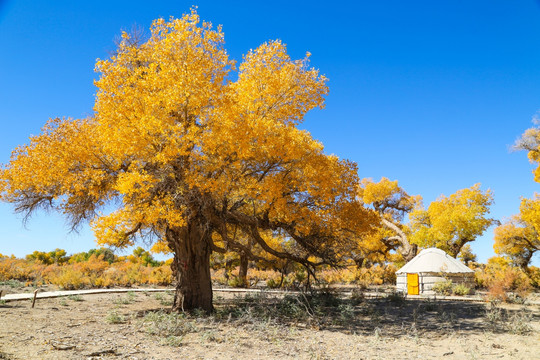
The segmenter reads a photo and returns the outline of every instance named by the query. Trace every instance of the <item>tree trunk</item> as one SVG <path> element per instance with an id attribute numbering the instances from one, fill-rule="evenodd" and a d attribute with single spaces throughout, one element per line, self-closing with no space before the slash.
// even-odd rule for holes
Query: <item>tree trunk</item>
<path id="1" fill-rule="evenodd" d="M 353 259 L 357 267 L 357 269 L 361 269 L 364 263 L 365 259 L 366 258 L 360 257 L 356 257 Z"/>
<path id="2" fill-rule="evenodd" d="M 401 254 L 406 262 L 408 262 L 414 258 L 417 254 L 418 250 L 418 246 L 415 244 L 411 244 L 408 240 L 407 236 L 404 231 L 403 231 L 395 224 L 389 221 L 381 214 L 381 220 L 384 225 L 388 228 L 392 230 L 396 233 L 396 238 L 400 244 L 400 250 Z"/>
<path id="3" fill-rule="evenodd" d="M 181 311 L 199 308 L 208 312 L 213 312 L 212 293 L 212 288 L 210 272 L 210 266 L 211 244 L 210 233 L 197 221 L 191 221 L 186 227 L 177 229 L 167 229 L 167 240 L 170 247 L 174 252 L 174 258 L 172 266 L 173 273 L 177 280 L 175 295 L 172 307 L 173 311 Z"/>
<path id="4" fill-rule="evenodd" d="M 227 281 L 228 281 L 230 277 L 232 264 L 232 260 L 226 260 L 225 265 L 225 272 L 224 276 Z"/>
<path id="5" fill-rule="evenodd" d="M 401 252 L 403 257 L 406 261 L 407 262 L 411 261 L 417 254 L 418 252 L 418 247 L 416 244 L 404 243 Z"/>
<path id="6" fill-rule="evenodd" d="M 242 285 L 240 286 L 245 287 L 247 287 L 248 282 L 247 281 L 247 276 L 249 260 L 246 254 L 240 254 L 239 276 L 239 279 Z"/>
<path id="7" fill-rule="evenodd" d="M 461 238 L 456 241 L 457 242 L 451 243 L 449 245 L 449 255 L 453 257 L 453 258 L 457 258 L 457 257 L 464 245 L 474 240 L 474 239 Z"/>

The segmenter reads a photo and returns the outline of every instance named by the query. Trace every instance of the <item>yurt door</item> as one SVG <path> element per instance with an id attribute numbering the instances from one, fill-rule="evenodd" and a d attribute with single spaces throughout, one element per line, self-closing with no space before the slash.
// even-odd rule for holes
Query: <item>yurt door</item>
<path id="1" fill-rule="evenodd" d="M 419 293 L 419 279 L 418 274 L 412 273 L 408 273 L 407 276 L 407 291 L 408 295 L 418 295 Z"/>

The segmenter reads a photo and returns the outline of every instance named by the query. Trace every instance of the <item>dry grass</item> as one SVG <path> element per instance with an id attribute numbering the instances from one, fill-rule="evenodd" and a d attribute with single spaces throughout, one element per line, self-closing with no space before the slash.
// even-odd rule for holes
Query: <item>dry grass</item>
<path id="1" fill-rule="evenodd" d="M 386 298 L 366 299 L 358 289 L 351 297 L 329 291 L 299 294 L 273 294 L 265 293 L 243 296 L 222 295 L 215 298 L 215 312 L 210 315 L 198 312 L 180 314 L 169 312 L 171 294 L 134 293 L 129 301 L 124 301 L 129 295 L 109 294 L 85 296 L 83 301 L 71 301 L 67 299 L 40 299 L 32 310 L 26 302 L 9 302 L 0 309 L 0 315 L 10 327 L 0 328 L 0 352 L 13 359 L 75 359 L 88 358 L 87 354 L 114 348 L 117 359 L 224 358 L 252 359 L 298 358 L 303 359 L 402 358 L 404 351 L 412 358 L 441 357 L 450 352 L 454 358 L 533 358 L 540 350 L 537 340 L 532 334 L 540 328 L 538 308 L 511 305 L 427 300 L 410 300 L 396 294 L 389 294 Z M 67 350 L 59 351 L 57 346 L 74 347 Z M 61 301 L 66 301 L 66 306 L 60 306 Z"/>

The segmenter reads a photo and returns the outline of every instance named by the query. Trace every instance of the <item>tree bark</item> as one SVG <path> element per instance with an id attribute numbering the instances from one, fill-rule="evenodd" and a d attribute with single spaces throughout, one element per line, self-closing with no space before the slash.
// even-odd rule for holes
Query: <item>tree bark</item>
<path id="1" fill-rule="evenodd" d="M 381 220 L 384 225 L 388 228 L 392 230 L 397 234 L 397 238 L 401 245 L 400 247 L 401 253 L 406 262 L 408 262 L 414 258 L 417 254 L 418 248 L 416 244 L 411 244 L 408 240 L 407 236 L 404 231 L 403 231 L 395 224 L 391 222 L 384 218 L 383 214 L 381 214 Z"/>
<path id="2" fill-rule="evenodd" d="M 364 263 L 365 259 L 366 258 L 360 257 L 356 257 L 353 259 L 357 267 L 357 269 L 361 269 Z"/>
<path id="3" fill-rule="evenodd" d="M 450 243 L 449 246 L 449 253 L 453 258 L 457 258 L 457 257 L 461 250 L 464 246 L 466 244 L 473 241 L 474 239 L 463 238 L 459 238 L 455 243 Z"/>
<path id="4" fill-rule="evenodd" d="M 247 287 L 248 282 L 247 281 L 247 276 L 249 260 L 247 255 L 245 254 L 240 254 L 239 276 L 239 279 L 242 285 L 242 287 Z"/>
<path id="5" fill-rule="evenodd" d="M 177 229 L 167 229 L 167 240 L 170 246 L 174 251 L 174 257 L 172 267 L 173 273 L 176 278 L 176 289 L 172 309 L 174 311 L 182 311 L 196 309 L 201 309 L 209 313 L 213 311 L 212 294 L 212 288 L 210 272 L 210 256 L 212 251 L 210 234 L 201 223 L 195 220 L 188 223 L 186 227 Z"/>

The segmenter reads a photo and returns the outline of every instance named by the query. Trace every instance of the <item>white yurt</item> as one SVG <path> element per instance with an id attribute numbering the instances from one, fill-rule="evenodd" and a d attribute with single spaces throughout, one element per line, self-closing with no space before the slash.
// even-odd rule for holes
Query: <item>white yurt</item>
<path id="1" fill-rule="evenodd" d="M 474 271 L 470 269 L 458 260 L 452 257 L 442 250 L 435 248 L 429 248 L 423 250 L 409 262 L 396 272 L 397 281 L 396 282 L 397 290 L 412 295 L 424 294 L 428 295 L 433 294 L 432 288 L 435 283 L 451 280 L 455 284 L 463 284 L 470 288 L 474 288 Z"/>

